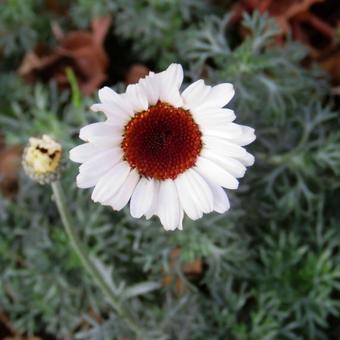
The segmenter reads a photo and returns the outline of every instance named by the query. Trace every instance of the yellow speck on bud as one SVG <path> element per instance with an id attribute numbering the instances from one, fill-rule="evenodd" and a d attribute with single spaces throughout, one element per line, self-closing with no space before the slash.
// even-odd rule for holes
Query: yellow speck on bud
<path id="1" fill-rule="evenodd" d="M 23 158 L 23 165 L 24 169 L 29 176 L 34 180 L 42 184 L 49 183 L 58 179 L 62 155 L 62 150 L 61 145 L 54 141 L 51 137 L 47 135 L 43 135 L 42 138 L 37 138 L 31 137 L 27 146 L 24 151 Z"/>

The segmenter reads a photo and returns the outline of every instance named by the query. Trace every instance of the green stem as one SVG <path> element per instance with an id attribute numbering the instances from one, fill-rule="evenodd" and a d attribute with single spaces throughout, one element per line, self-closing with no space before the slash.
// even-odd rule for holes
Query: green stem
<path id="1" fill-rule="evenodd" d="M 66 206 L 63 190 L 59 182 L 57 181 L 51 184 L 56 204 L 59 212 L 66 232 L 69 238 L 72 247 L 79 257 L 83 266 L 100 288 L 118 314 L 124 319 L 129 326 L 137 335 L 141 333 L 141 329 L 135 322 L 117 299 L 112 290 L 96 267 L 90 259 L 86 250 L 82 244 L 71 222 L 71 217 Z"/>

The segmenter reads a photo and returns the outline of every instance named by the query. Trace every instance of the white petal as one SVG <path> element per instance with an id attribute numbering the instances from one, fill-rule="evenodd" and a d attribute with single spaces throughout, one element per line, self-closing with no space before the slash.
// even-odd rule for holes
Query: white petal
<path id="1" fill-rule="evenodd" d="M 173 63 L 174 64 L 169 65 L 169 67 L 163 72 L 166 74 L 166 78 L 171 82 L 171 86 L 173 86 L 177 88 L 178 90 L 181 86 L 183 81 L 183 69 L 181 65 Z"/>
<path id="2" fill-rule="evenodd" d="M 165 230 L 175 230 L 176 228 L 180 227 L 181 223 L 181 208 L 175 184 L 173 180 L 168 179 L 160 183 L 159 197 L 158 206 L 158 215 L 163 226 Z"/>
<path id="3" fill-rule="evenodd" d="M 149 105 L 155 105 L 159 99 L 160 82 L 158 77 L 152 72 L 150 72 L 148 76 L 145 78 L 140 80 L 139 83 L 144 90 L 146 96 L 148 101 Z"/>
<path id="4" fill-rule="evenodd" d="M 148 211 L 151 207 L 153 200 L 155 188 L 155 182 L 153 179 L 149 179 L 142 177 L 136 187 L 131 198 L 130 206 L 130 210 L 131 214 L 134 218 L 139 218 Z"/>
<path id="5" fill-rule="evenodd" d="M 241 146 L 243 146 L 247 145 L 251 143 L 256 139 L 255 130 L 252 128 L 245 126 L 240 125 L 242 129 L 242 133 L 241 135 L 237 137 L 232 139 L 233 142 Z"/>
<path id="6" fill-rule="evenodd" d="M 94 136 L 97 136 L 103 134 L 107 134 L 112 133 L 113 130 L 111 126 L 106 124 L 105 122 L 98 122 L 96 123 L 90 124 L 80 129 L 79 137 L 82 139 L 87 141 L 89 139 Z"/>
<path id="7" fill-rule="evenodd" d="M 95 186 L 104 175 L 108 173 L 111 169 L 106 169 L 102 168 L 100 172 L 98 170 L 98 174 L 96 175 L 89 173 L 79 173 L 77 177 L 76 178 L 77 182 L 77 186 L 80 188 L 89 188 Z"/>
<path id="8" fill-rule="evenodd" d="M 203 80 L 198 80 L 190 85 L 183 91 L 182 96 L 184 103 L 185 107 L 191 109 L 193 109 L 199 106 L 204 100 L 210 91 L 211 87 L 206 85 L 205 84 Z"/>
<path id="9" fill-rule="evenodd" d="M 181 86 L 183 79 L 183 70 L 181 65 L 177 64 L 171 64 L 168 69 L 160 73 L 159 72 L 160 84 L 160 100 L 168 103 L 176 107 L 182 106 L 183 102 L 182 98 L 179 91 L 179 87 Z"/>
<path id="10" fill-rule="evenodd" d="M 224 139 L 216 137 L 204 136 L 202 137 L 203 143 L 205 148 L 210 149 L 214 151 L 219 153 L 219 154 L 235 158 L 240 161 L 243 165 L 247 166 L 251 166 L 254 162 L 254 157 L 249 153 L 242 147 L 238 145 Z"/>
<path id="11" fill-rule="evenodd" d="M 116 146 L 120 144 L 122 140 L 122 129 L 116 127 L 111 125 L 104 122 L 97 122 L 99 123 L 94 123 L 86 126 L 81 129 L 79 136 L 82 140 L 87 141 L 99 146 Z"/>
<path id="12" fill-rule="evenodd" d="M 121 162 L 117 164 L 100 179 L 96 185 L 93 192 L 91 197 L 94 202 L 100 202 L 104 203 L 108 201 L 112 197 L 113 197 L 120 188 L 125 181 L 131 169 L 127 162 Z"/>
<path id="13" fill-rule="evenodd" d="M 85 143 L 72 148 L 69 152 L 69 156 L 70 158 L 73 162 L 82 163 L 88 160 L 99 153 L 101 151 L 106 150 L 106 147 L 102 147 L 89 143 Z"/>
<path id="14" fill-rule="evenodd" d="M 112 169 L 115 164 L 118 163 L 122 156 L 122 153 L 120 149 L 116 150 L 108 150 L 108 152 L 103 152 L 87 161 L 79 167 L 80 174 L 77 177 L 77 186 L 82 189 L 94 187 L 104 175 L 111 169 Z"/>
<path id="15" fill-rule="evenodd" d="M 241 146 L 247 145 L 254 141 L 256 137 L 254 133 L 254 129 L 249 127 L 233 123 L 221 124 L 220 125 L 218 121 L 213 124 L 209 123 L 201 124 L 200 127 L 201 130 L 205 136 L 209 136 L 222 138 Z"/>
<path id="16" fill-rule="evenodd" d="M 200 111 L 204 108 L 219 108 L 223 107 L 227 104 L 228 104 L 234 95 L 235 92 L 232 84 L 228 83 L 223 83 L 212 87 L 210 91 L 202 103 L 199 107 Z"/>
<path id="17" fill-rule="evenodd" d="M 239 178 L 243 177 L 246 171 L 246 167 L 239 161 L 230 157 L 224 156 L 212 150 L 207 149 L 203 149 L 201 153 L 201 156 L 214 162 L 220 165 L 221 166 L 233 176 L 237 178 Z"/>
<path id="18" fill-rule="evenodd" d="M 234 157 L 237 159 L 243 164 L 248 167 L 248 166 L 252 166 L 253 165 L 255 161 L 255 157 L 251 154 L 247 152 L 245 153 L 247 154 L 238 157 Z"/>
<path id="19" fill-rule="evenodd" d="M 87 161 L 82 164 L 79 168 L 79 172 L 84 175 L 89 176 L 99 176 L 104 173 L 111 168 L 121 160 L 123 156 L 121 148 L 112 148 L 101 152 Z"/>
<path id="20" fill-rule="evenodd" d="M 123 125 L 130 119 L 130 115 L 125 111 L 120 108 L 116 103 L 108 104 L 98 103 L 91 106 L 91 110 L 95 112 L 104 112 L 104 113 L 108 119 L 108 122 L 113 125 L 117 125 L 119 126 Z"/>
<path id="21" fill-rule="evenodd" d="M 116 210 L 120 210 L 125 207 L 128 202 L 129 201 L 134 190 L 140 178 L 140 177 L 137 170 L 133 169 L 129 174 L 124 183 L 120 188 L 118 191 L 111 200 L 107 202 L 107 204 L 112 206 L 112 208 Z"/>
<path id="22" fill-rule="evenodd" d="M 157 215 L 158 211 L 159 194 L 160 186 L 160 181 L 156 180 L 153 180 L 154 182 L 153 197 L 152 202 L 150 208 L 146 211 L 145 215 L 146 219 L 150 219 L 153 215 Z"/>
<path id="23" fill-rule="evenodd" d="M 113 90 L 107 87 L 104 87 L 98 91 L 99 98 L 102 103 L 107 106 L 111 107 L 111 110 L 115 112 L 122 112 L 126 114 L 127 115 L 133 115 L 133 110 L 131 105 L 129 101 L 124 94 L 118 94 Z"/>
<path id="24" fill-rule="evenodd" d="M 190 169 L 185 172 L 177 177 L 175 181 L 181 204 L 184 210 L 190 218 L 194 220 L 202 217 L 203 212 L 208 213 L 213 210 L 213 197 L 210 189 L 205 180 L 197 173 L 192 169 Z"/>
<path id="25" fill-rule="evenodd" d="M 238 189 L 238 182 L 235 178 L 216 163 L 202 157 L 198 157 L 196 164 L 197 170 L 201 175 L 214 183 L 219 185 L 228 189 Z"/>
<path id="26" fill-rule="evenodd" d="M 220 125 L 227 124 L 233 121 L 236 117 L 234 111 L 230 109 L 224 108 L 215 108 L 217 109 L 212 109 L 194 110 L 192 113 L 194 117 L 195 121 L 196 121 L 200 124 L 209 125 Z"/>
<path id="27" fill-rule="evenodd" d="M 106 86 L 98 90 L 98 96 L 100 100 L 102 103 L 109 102 L 113 102 L 120 96 L 114 90 Z"/>
<path id="28" fill-rule="evenodd" d="M 201 125 L 200 128 L 202 132 L 205 136 L 211 136 L 216 137 L 225 138 L 229 140 L 238 138 L 243 135 L 242 134 L 242 128 L 239 124 L 229 123 L 224 125 L 220 124 L 208 125 Z"/>
<path id="29" fill-rule="evenodd" d="M 219 213 L 223 213 L 230 209 L 230 205 L 229 200 L 227 195 L 223 188 L 213 183 L 208 181 L 208 183 L 213 194 L 214 206 L 214 211 L 215 211 Z"/>
<path id="30" fill-rule="evenodd" d="M 177 228 L 179 230 L 183 230 L 183 224 L 184 212 L 182 207 L 180 207 L 180 213 L 179 224 Z"/>
<path id="31" fill-rule="evenodd" d="M 82 174 L 78 174 L 77 178 L 76 176 L 77 187 L 81 188 L 82 189 L 90 188 L 96 185 L 100 178 L 101 177 L 94 176 L 96 177 L 90 177 Z"/>
<path id="32" fill-rule="evenodd" d="M 192 193 L 189 182 L 184 177 L 183 179 L 184 174 L 179 176 L 175 179 L 176 189 L 177 187 L 178 194 L 180 201 L 185 213 L 187 214 L 190 219 L 195 220 L 199 219 L 203 216 L 203 212 L 198 203 L 193 196 Z"/>
<path id="33" fill-rule="evenodd" d="M 127 94 L 122 94 L 112 106 L 113 111 L 114 110 L 119 110 L 132 117 L 134 115 L 134 111 L 131 104 L 126 95 Z"/>
<path id="34" fill-rule="evenodd" d="M 138 112 L 147 110 L 148 108 L 148 103 L 147 96 L 145 95 L 143 87 L 142 87 L 138 84 L 132 84 L 127 87 L 126 92 L 126 97 L 129 101 L 131 105 L 134 112 Z"/>

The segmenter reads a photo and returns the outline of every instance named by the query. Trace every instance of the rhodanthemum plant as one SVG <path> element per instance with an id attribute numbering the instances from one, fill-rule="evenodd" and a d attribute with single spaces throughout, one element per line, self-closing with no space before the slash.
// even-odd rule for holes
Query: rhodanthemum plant
<path id="1" fill-rule="evenodd" d="M 70 157 L 73 161 L 81 163 L 77 183 L 80 188 L 94 187 L 92 198 L 95 202 L 110 206 L 115 210 L 120 210 L 130 202 L 131 215 L 136 218 L 157 215 L 166 230 L 182 229 L 182 221 L 185 213 L 191 219 L 195 220 L 212 211 L 222 213 L 228 210 L 230 206 L 227 194 L 224 189 L 235 190 L 238 186 L 238 178 L 244 176 L 247 167 L 253 164 L 255 158 L 242 147 L 255 139 L 254 129 L 233 123 L 235 116 L 233 111 L 224 107 L 232 98 L 234 94 L 233 85 L 226 83 L 212 87 L 199 80 L 188 87 L 180 94 L 180 89 L 183 79 L 183 71 L 181 65 L 173 64 L 161 73 L 151 73 L 137 84 L 128 86 L 125 94 L 119 94 L 106 87 L 99 91 L 99 97 L 101 102 L 92 106 L 93 111 L 103 111 L 108 119 L 84 127 L 80 131 L 80 138 L 86 142 L 70 150 Z M 23 156 L 24 169 L 32 179 L 42 184 L 50 184 L 53 192 L 53 196 L 71 246 L 79 258 L 84 268 L 101 290 L 107 300 L 119 316 L 134 333 L 144 339 L 149 331 L 143 328 L 130 310 L 126 300 L 141 293 L 146 293 L 159 288 L 161 283 L 154 281 L 145 281 L 131 286 L 115 285 L 115 280 L 109 278 L 112 273 L 104 273 L 102 264 L 91 258 L 87 245 L 82 243 L 68 208 L 62 186 L 59 182 L 63 152 L 62 145 L 49 136 L 45 135 L 40 138 L 31 138 Z"/>
<path id="2" fill-rule="evenodd" d="M 120 210 L 130 202 L 130 213 L 134 218 L 158 216 L 165 230 L 182 229 L 182 221 L 185 213 L 189 218 L 195 220 L 212 211 L 224 214 L 230 206 L 227 194 L 224 189 L 233 190 L 237 189 L 239 184 L 238 179 L 244 176 L 247 166 L 254 164 L 254 157 L 245 150 L 244 146 L 255 140 L 254 129 L 234 123 L 235 115 L 231 109 L 225 108 L 234 95 L 233 84 L 225 83 L 214 86 L 207 86 L 203 80 L 198 80 L 180 92 L 183 79 L 183 70 L 180 64 L 171 64 L 165 71 L 158 73 L 151 72 L 137 83 L 128 86 L 125 93 L 119 94 L 106 86 L 99 91 L 100 103 L 94 104 L 91 110 L 103 112 L 107 119 L 84 127 L 80 130 L 80 137 L 85 143 L 70 150 L 70 159 L 80 163 L 77 185 L 81 188 L 94 188 L 92 195 L 93 201 L 110 206 L 115 210 Z"/>

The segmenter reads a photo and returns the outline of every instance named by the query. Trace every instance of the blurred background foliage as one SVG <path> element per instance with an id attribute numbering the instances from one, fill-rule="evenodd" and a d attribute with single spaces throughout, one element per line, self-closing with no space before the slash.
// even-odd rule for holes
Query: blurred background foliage
<path id="1" fill-rule="evenodd" d="M 84 271 L 70 247 L 51 197 L 51 189 L 33 183 L 23 175 L 19 164 L 22 147 L 30 136 L 50 134 L 63 144 L 66 151 L 78 143 L 77 133 L 82 125 L 103 118 L 89 111 L 89 105 L 96 100 L 96 89 L 105 83 L 120 91 L 151 70 L 159 71 L 172 62 L 183 63 L 187 83 L 203 77 L 209 84 L 230 81 L 236 86 L 236 96 L 232 104 L 240 122 L 256 128 L 257 139 L 250 149 L 257 161 L 241 182 L 240 191 L 229 193 L 232 209 L 225 215 L 211 214 L 196 222 L 185 220 L 183 232 L 168 233 L 163 230 L 157 220 L 133 220 L 127 211 L 113 212 L 90 201 L 90 192 L 75 187 L 76 165 L 67 162 L 62 181 L 81 238 L 120 299 L 149 332 L 143 339 L 338 339 L 340 335 L 339 319 L 340 307 L 340 197 L 339 62 L 339 27 L 336 18 L 340 11 L 337 1 L 295 1 L 113 0 L 76 0 L 72 1 L 40 0 L 5 0 L 0 3 L 0 106 L 1 145 L 0 158 L 0 338 L 33 337 L 43 339 L 129 339 L 134 338 L 124 321 L 120 320 Z"/>

